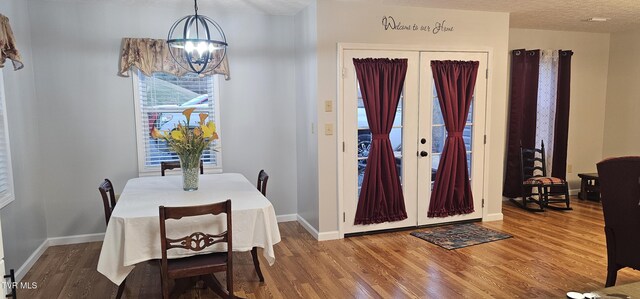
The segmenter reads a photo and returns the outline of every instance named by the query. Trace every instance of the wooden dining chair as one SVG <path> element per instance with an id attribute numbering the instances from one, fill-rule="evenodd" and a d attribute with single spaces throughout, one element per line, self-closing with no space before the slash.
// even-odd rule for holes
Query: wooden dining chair
<path id="1" fill-rule="evenodd" d="M 267 187 L 269 176 L 264 170 L 260 170 L 256 186 L 259 191 L 266 197 Z M 264 282 L 264 278 L 260 266 L 257 251 L 257 247 L 253 247 L 251 251 L 252 256 L 255 269 L 258 276 L 260 282 Z"/>
<path id="2" fill-rule="evenodd" d="M 179 161 L 164 161 L 162 162 L 161 163 L 161 176 L 165 176 L 165 172 L 166 170 L 170 170 L 178 168 L 181 168 L 180 163 Z M 202 171 L 204 170 L 203 166 L 203 162 L 204 161 L 200 160 L 200 174 L 201 174 L 205 173 Z"/>
<path id="3" fill-rule="evenodd" d="M 199 277 L 210 289 L 223 298 L 234 298 L 233 291 L 232 250 L 232 232 L 231 199 L 227 201 L 208 205 L 176 207 L 168 207 L 160 206 L 159 211 L 162 257 L 160 261 L 162 293 L 164 298 L 170 298 L 169 289 L 169 279 L 176 279 L 192 277 Z M 187 217 L 206 215 L 212 215 L 211 219 L 222 213 L 226 214 L 226 230 L 217 234 L 209 234 L 202 232 L 195 232 L 187 236 L 176 238 L 167 238 L 166 219 L 174 219 L 178 220 Z M 187 250 L 197 253 L 217 243 L 227 243 L 228 252 L 216 252 L 175 259 L 167 259 L 167 251 L 175 248 Z M 223 290 L 221 284 L 212 273 L 226 271 L 227 291 Z M 180 291 L 174 287 L 174 292 Z"/>
<path id="4" fill-rule="evenodd" d="M 260 170 L 259 174 L 258 175 L 258 180 L 256 185 L 258 190 L 266 197 L 268 178 L 269 180 L 269 176 L 264 170 Z"/>
<path id="5" fill-rule="evenodd" d="M 112 182 L 108 179 L 105 178 L 103 182 L 99 185 L 98 189 L 100 193 L 102 198 L 106 224 L 108 225 L 111 215 L 112 211 L 115 207 L 116 203 L 116 199 L 114 190 Z"/>
<path id="6" fill-rule="evenodd" d="M 100 193 L 102 198 L 106 225 L 108 226 L 109 221 L 113 210 L 116 204 L 116 198 L 112 182 L 108 179 L 105 178 L 103 182 L 99 185 L 98 189 Z M 126 279 L 119 285 L 117 293 L 116 298 L 117 299 L 121 298 L 125 288 L 126 283 Z"/>

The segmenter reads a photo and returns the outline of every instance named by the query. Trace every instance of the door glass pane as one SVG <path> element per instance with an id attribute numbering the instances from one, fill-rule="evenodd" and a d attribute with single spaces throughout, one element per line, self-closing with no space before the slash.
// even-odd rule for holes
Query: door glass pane
<path id="1" fill-rule="evenodd" d="M 437 100 L 437 98 L 434 98 L 433 101 L 433 125 L 444 125 L 443 115 L 442 114 L 440 106 Z"/>
<path id="2" fill-rule="evenodd" d="M 372 136 L 365 110 L 359 83 L 356 82 L 358 99 L 357 114 L 357 123 L 358 129 L 357 134 L 357 152 L 358 184 L 358 197 L 360 192 L 364 176 L 364 174 L 371 145 Z M 401 178 L 402 172 L 402 133 L 403 118 L 402 111 L 404 96 L 401 94 L 395 116 L 392 129 L 389 136 L 394 153 L 396 169 L 398 170 L 398 174 Z"/>
<path id="3" fill-rule="evenodd" d="M 441 153 L 431 154 L 432 159 L 432 163 L 430 180 L 430 188 L 433 189 L 433 182 L 434 184 L 436 178 L 436 174 L 438 169 L 441 156 Z"/>
<path id="4" fill-rule="evenodd" d="M 467 124 L 464 129 L 463 134 L 463 139 L 465 143 L 465 145 L 466 151 L 470 152 L 472 147 L 472 124 Z"/>
<path id="5" fill-rule="evenodd" d="M 393 128 L 390 133 L 390 139 L 392 147 L 394 154 L 394 158 L 398 176 L 402 177 L 402 165 L 403 161 L 402 156 L 402 127 L 397 128 Z M 402 178 L 401 181 L 402 184 Z"/>
<path id="6" fill-rule="evenodd" d="M 433 105 L 432 114 L 432 151 L 431 155 L 432 167 L 432 175 L 431 182 L 435 181 L 435 174 L 438 168 L 446 139 L 447 134 L 443 116 L 438 100 L 435 84 L 433 84 L 432 107 Z M 465 147 L 467 154 L 467 163 L 470 175 L 472 153 L 473 111 L 474 101 L 472 100 L 463 134 L 463 139 L 465 143 Z"/>
<path id="7" fill-rule="evenodd" d="M 402 115 L 402 111 L 403 95 L 401 95 L 396 112 L 393 124 L 393 127 L 401 127 L 403 122 L 402 123 L 403 118 Z"/>

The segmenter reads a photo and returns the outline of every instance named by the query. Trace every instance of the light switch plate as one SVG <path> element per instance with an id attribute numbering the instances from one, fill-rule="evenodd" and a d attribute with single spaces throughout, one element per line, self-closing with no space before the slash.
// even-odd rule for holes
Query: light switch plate
<path id="1" fill-rule="evenodd" d="M 333 108 L 332 102 L 333 103 L 331 100 L 327 100 L 326 102 L 325 100 L 325 112 L 332 112 Z"/>
<path id="2" fill-rule="evenodd" d="M 325 124 L 325 135 L 333 135 L 333 124 Z"/>

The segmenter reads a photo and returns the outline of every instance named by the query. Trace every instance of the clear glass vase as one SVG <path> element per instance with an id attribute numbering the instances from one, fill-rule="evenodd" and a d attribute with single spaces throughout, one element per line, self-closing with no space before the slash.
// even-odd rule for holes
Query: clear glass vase
<path id="1" fill-rule="evenodd" d="M 180 156 L 180 162 L 182 171 L 183 181 L 183 187 L 184 191 L 194 191 L 198 190 L 199 177 L 200 169 L 200 154 L 194 154 L 192 155 L 188 155 Z"/>

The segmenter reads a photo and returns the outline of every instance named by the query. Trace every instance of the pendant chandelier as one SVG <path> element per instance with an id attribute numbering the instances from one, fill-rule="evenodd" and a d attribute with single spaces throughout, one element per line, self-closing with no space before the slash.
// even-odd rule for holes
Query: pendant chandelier
<path id="1" fill-rule="evenodd" d="M 206 16 L 198 14 L 197 0 L 194 0 L 194 6 L 195 14 L 186 16 L 175 22 L 169 31 L 167 41 L 171 55 L 177 64 L 189 71 L 198 74 L 202 76 L 213 71 L 222 62 L 226 55 L 227 44 L 225 35 L 221 27 L 214 21 Z"/>

